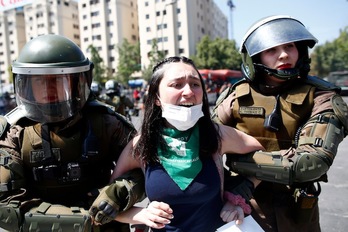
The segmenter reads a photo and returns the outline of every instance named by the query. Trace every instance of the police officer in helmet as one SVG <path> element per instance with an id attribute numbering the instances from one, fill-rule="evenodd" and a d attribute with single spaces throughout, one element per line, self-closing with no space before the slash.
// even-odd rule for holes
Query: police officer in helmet
<path id="1" fill-rule="evenodd" d="M 105 84 L 105 93 L 99 96 L 101 101 L 114 107 L 116 112 L 117 112 L 125 116 L 126 116 L 126 112 L 127 106 L 130 110 L 134 108 L 134 103 L 126 96 L 125 95 L 123 91 L 123 88 L 120 83 L 119 83 L 115 80 L 108 80 Z"/>
<path id="2" fill-rule="evenodd" d="M 99 194 L 108 196 L 108 201 L 113 207 L 114 214 L 124 206 L 137 197 L 137 193 L 133 193 L 134 198 L 130 199 L 113 193 L 126 193 L 140 188 L 139 199 L 143 197 L 143 190 L 141 185 L 136 185 L 135 178 L 139 176 L 142 184 L 142 176 L 136 171 L 126 180 L 110 180 L 111 172 L 120 153 L 136 132 L 133 126 L 93 98 L 90 90 L 93 65 L 84 55 L 78 46 L 70 40 L 62 36 L 56 35 L 42 35 L 31 40 L 23 48 L 17 60 L 13 62 L 12 68 L 17 107 L 5 116 L 0 118 L 1 125 L 0 142 L 0 228 L 11 231 L 27 231 L 34 228 L 41 231 L 48 231 L 54 228 L 61 231 L 73 231 L 77 228 L 81 231 L 129 231 L 129 225 L 104 220 L 105 225 L 92 227 L 92 223 L 88 211 L 93 202 Z M 105 187 L 109 192 L 105 194 Z"/>
<path id="3" fill-rule="evenodd" d="M 97 100 L 100 94 L 101 94 L 102 88 L 98 82 L 94 81 L 92 81 L 91 88 L 91 90 L 97 98 Z"/>
<path id="4" fill-rule="evenodd" d="M 234 192 L 249 197 L 253 210 L 252 215 L 265 231 L 320 231 L 319 218 L 318 199 L 320 192 L 320 181 L 327 181 L 327 173 L 335 158 L 339 144 L 347 134 L 348 124 L 348 109 L 340 94 L 339 88 L 317 77 L 309 76 L 310 66 L 310 59 L 308 53 L 308 48 L 312 48 L 317 42 L 316 38 L 309 32 L 301 22 L 291 17 L 279 15 L 265 18 L 254 24 L 248 31 L 245 36 L 240 50 L 243 62 L 241 66 L 244 79 L 225 91 L 220 97 L 214 110 L 213 117 L 217 122 L 237 128 L 258 139 L 267 151 L 261 151 L 235 159 L 228 159 L 226 163 L 230 171 L 238 174 L 239 184 L 232 186 L 227 186 L 230 181 L 226 180 L 227 188 L 234 188 Z"/>

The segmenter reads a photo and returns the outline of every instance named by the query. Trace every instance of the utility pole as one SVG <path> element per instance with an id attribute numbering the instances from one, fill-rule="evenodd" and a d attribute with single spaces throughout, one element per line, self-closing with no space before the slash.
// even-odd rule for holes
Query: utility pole
<path id="1" fill-rule="evenodd" d="M 229 19 L 230 23 L 230 38 L 231 40 L 235 38 L 232 37 L 234 37 L 233 32 L 233 19 L 232 14 L 233 10 L 235 7 L 235 6 L 232 1 L 233 0 L 227 0 L 227 4 L 230 10 L 230 21 Z"/>

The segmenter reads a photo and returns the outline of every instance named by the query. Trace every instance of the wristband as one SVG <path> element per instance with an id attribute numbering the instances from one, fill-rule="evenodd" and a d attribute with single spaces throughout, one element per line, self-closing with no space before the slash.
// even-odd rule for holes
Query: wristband
<path id="1" fill-rule="evenodd" d="M 250 214 L 251 213 L 251 209 L 250 205 L 246 203 L 245 199 L 240 195 L 235 195 L 227 191 L 225 191 L 224 194 L 224 199 L 234 205 L 239 206 L 244 210 L 242 211 L 246 214 Z"/>

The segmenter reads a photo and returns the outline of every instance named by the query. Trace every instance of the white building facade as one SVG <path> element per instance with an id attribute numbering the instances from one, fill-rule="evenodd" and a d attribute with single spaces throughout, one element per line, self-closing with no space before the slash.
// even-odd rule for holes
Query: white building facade
<path id="1" fill-rule="evenodd" d="M 0 12 L 0 81 L 0 94 L 9 90 L 5 87 L 9 85 L 10 79 L 10 68 L 13 60 L 17 58 L 20 50 L 26 42 L 25 35 L 25 26 L 24 13 L 22 9 L 15 10 L 11 10 L 6 12 Z"/>
<path id="2" fill-rule="evenodd" d="M 64 35 L 79 45 L 80 45 L 79 16 L 78 18 L 78 5 L 76 1 L 66 0 L 57 1 L 55 0 L 36 0 L 34 1 L 21 1 L 24 3 L 19 6 L 13 5 L 13 7 L 0 12 L 0 76 L 3 86 L 9 84 L 11 74 L 9 71 L 12 63 L 18 56 L 22 48 L 26 42 L 40 35 L 49 34 L 55 34 Z"/>
<path id="3" fill-rule="evenodd" d="M 92 45 L 97 49 L 110 74 L 116 74 L 118 62 L 118 48 L 126 38 L 132 44 L 140 42 L 142 68 L 147 67 L 150 63 L 148 55 L 152 48 L 152 40 L 157 40 L 158 49 L 164 51 L 167 56 L 181 55 L 189 57 L 196 54 L 196 45 L 206 34 L 212 39 L 219 38 L 228 38 L 228 23 L 227 18 L 217 6 L 213 0 L 80 0 L 76 1 L 70 0 L 22 0 L 24 6 L 14 7 L 0 12 L 0 77 L 5 83 L 9 83 L 10 75 L 9 69 L 13 60 L 17 58 L 21 49 L 27 41 L 37 36 L 45 34 L 59 34 L 69 38 L 79 45 L 87 57 L 91 57 L 88 47 Z"/>
<path id="4" fill-rule="evenodd" d="M 179 56 L 183 55 L 188 57 L 196 53 L 196 45 L 201 40 L 204 35 L 208 35 L 212 39 L 219 38 L 228 38 L 228 22 L 227 18 L 217 6 L 213 0 L 138 0 L 139 29 L 142 65 L 146 67 L 150 62 L 148 58 L 148 54 L 152 49 L 152 40 L 157 39 L 158 49 L 162 51 L 168 56 Z"/>
<path id="5" fill-rule="evenodd" d="M 125 38 L 129 43 L 134 44 L 139 41 L 138 18 L 137 4 L 136 0 L 79 0 L 80 35 L 81 37 L 81 48 L 88 58 L 91 56 L 90 52 L 88 48 L 91 45 L 95 47 L 98 51 L 100 56 L 103 60 L 105 65 L 108 69 L 109 73 L 113 74 L 117 73 L 118 57 L 118 47 L 120 47 Z"/>
<path id="6" fill-rule="evenodd" d="M 29 4 L 24 6 L 25 26 L 26 36 L 26 40 L 28 41 L 40 35 L 49 34 L 56 34 L 65 36 L 72 40 L 80 46 L 80 37 L 79 24 L 78 9 L 77 2 L 68 0 L 63 1 L 47 0 L 36 0 Z"/>

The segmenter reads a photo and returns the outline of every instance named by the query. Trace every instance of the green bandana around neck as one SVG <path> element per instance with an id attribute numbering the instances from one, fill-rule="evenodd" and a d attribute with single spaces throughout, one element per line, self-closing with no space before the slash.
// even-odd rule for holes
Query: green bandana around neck
<path id="1" fill-rule="evenodd" d="M 179 186 L 181 190 L 185 190 L 190 184 L 202 169 L 202 163 L 199 157 L 199 128 L 197 124 L 195 127 L 190 130 L 184 131 L 180 131 L 176 129 L 169 128 L 165 128 L 163 136 L 167 144 L 167 151 L 163 151 L 162 149 L 158 148 L 158 154 L 162 165 L 174 182 Z"/>

